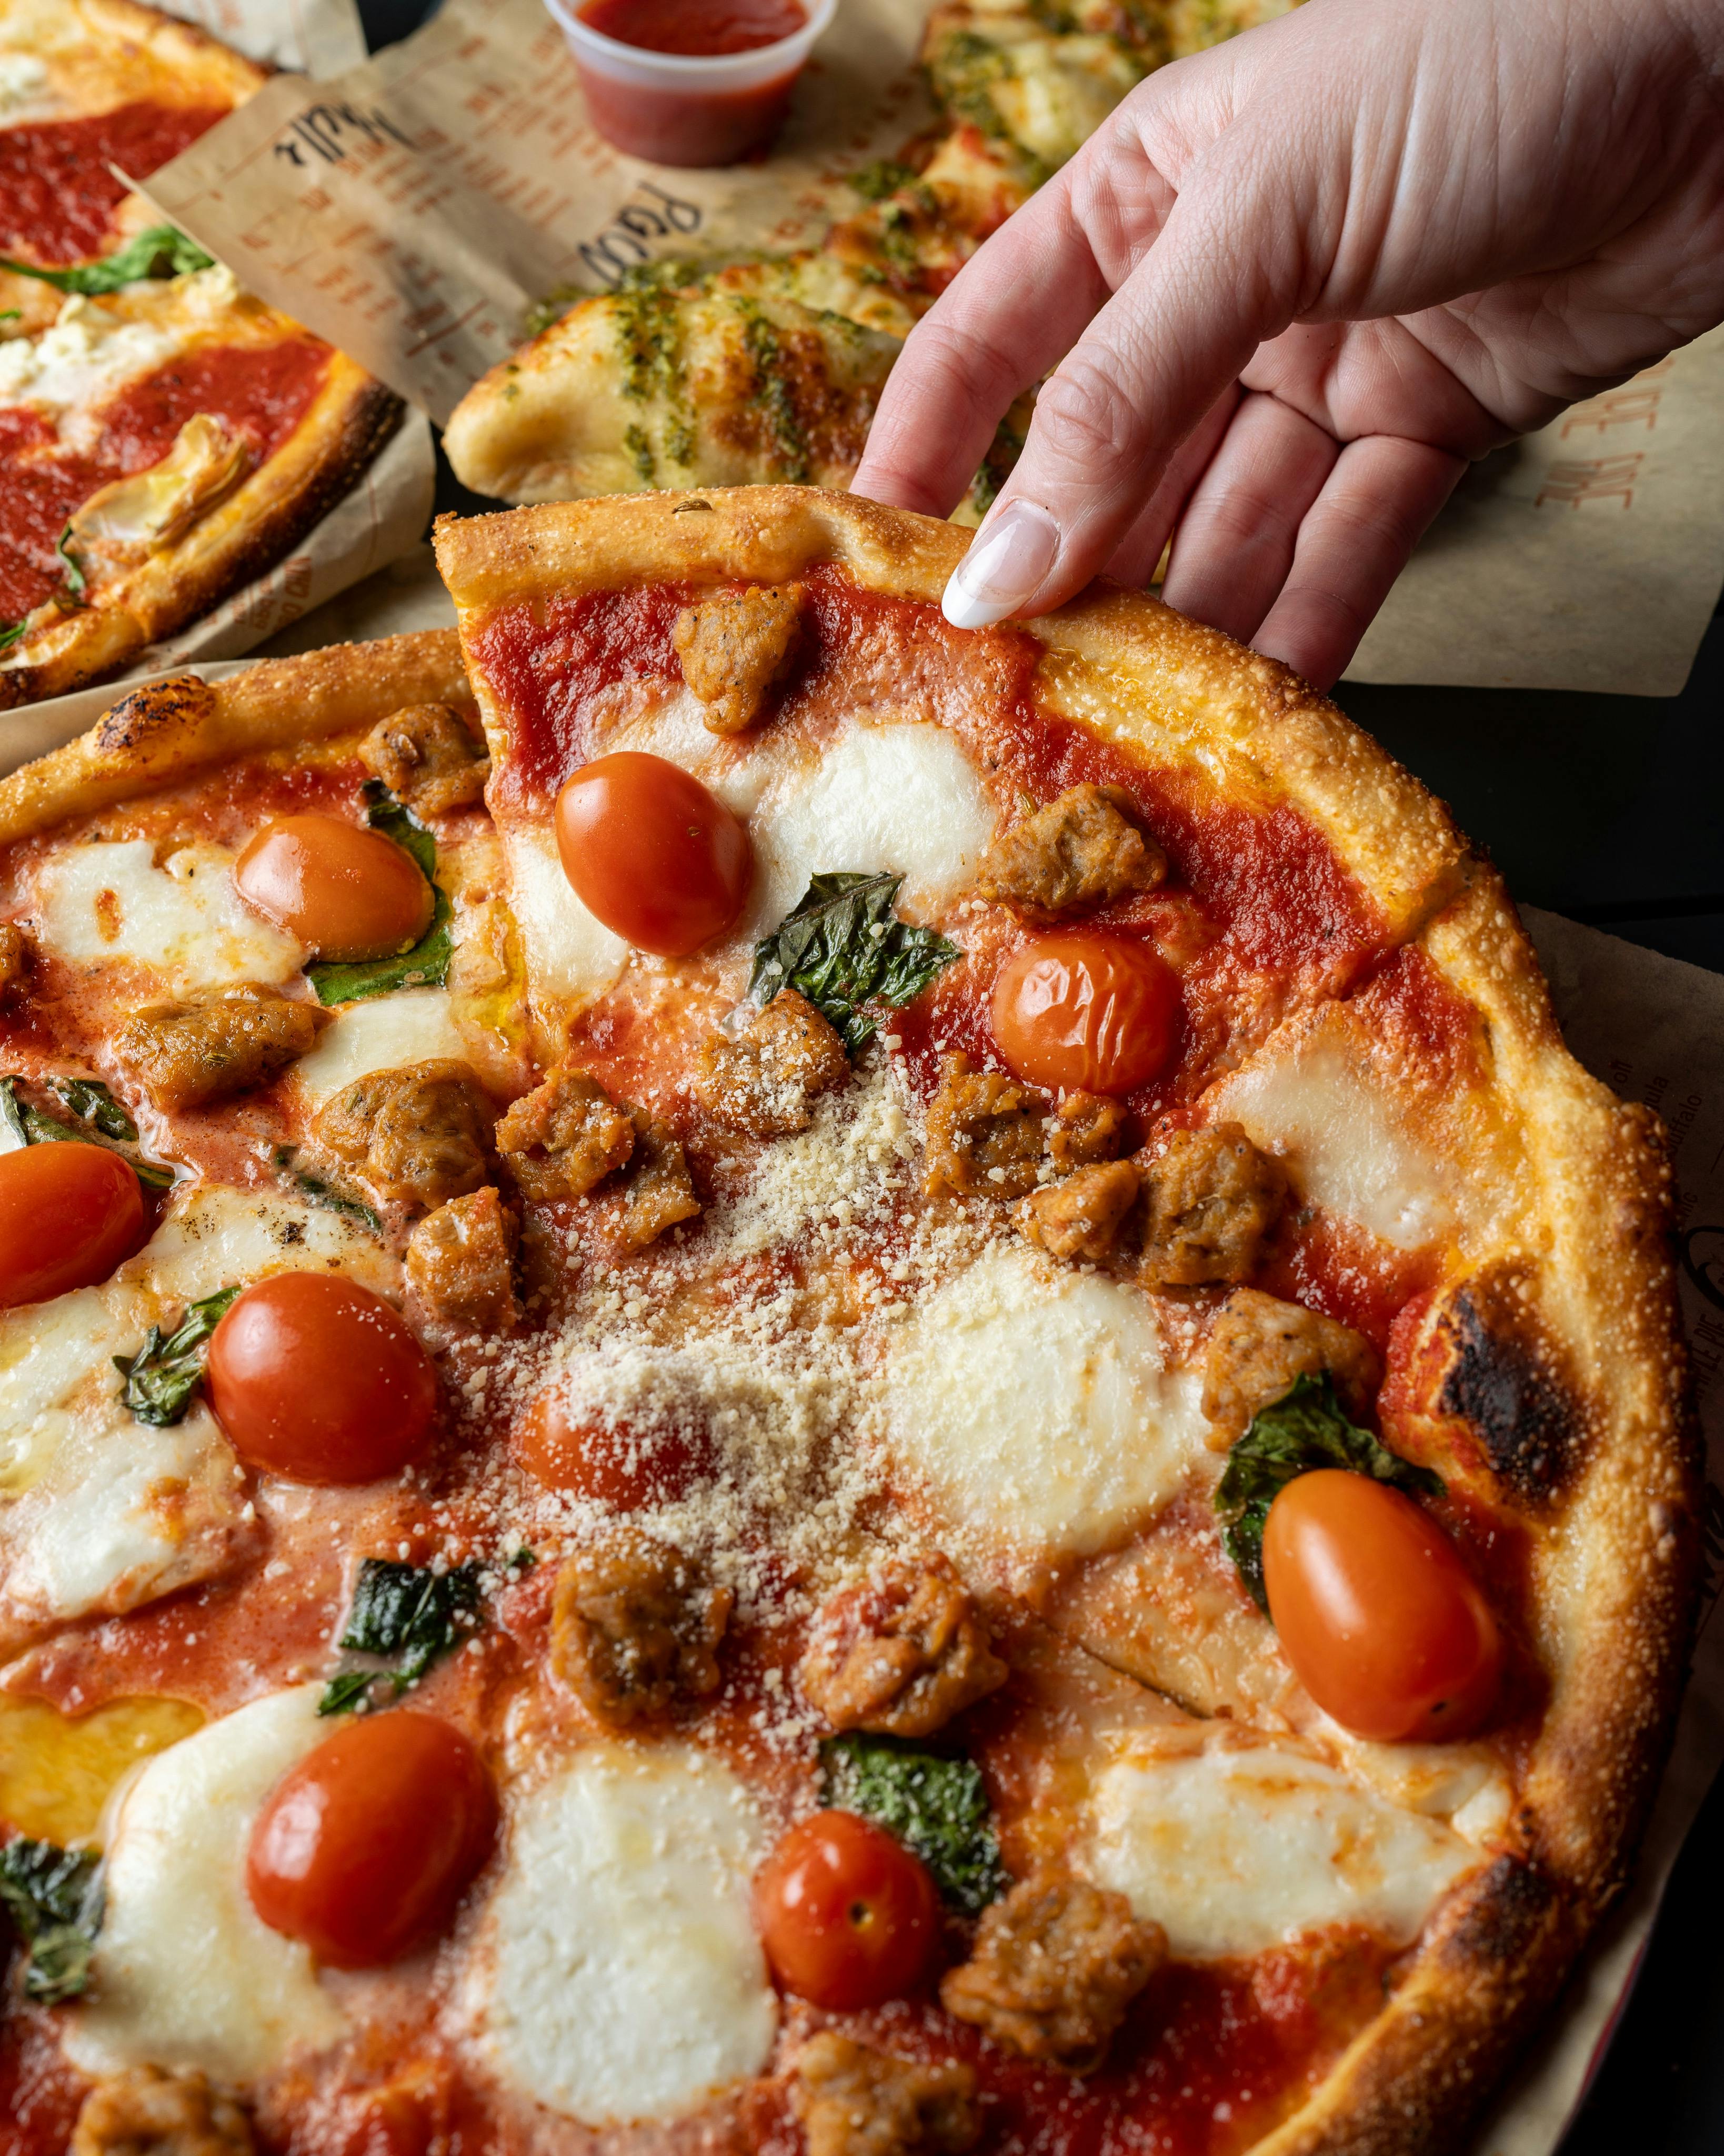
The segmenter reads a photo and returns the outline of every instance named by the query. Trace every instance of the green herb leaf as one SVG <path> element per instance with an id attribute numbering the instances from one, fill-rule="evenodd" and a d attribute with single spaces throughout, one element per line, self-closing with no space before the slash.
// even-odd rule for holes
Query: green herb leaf
<path id="1" fill-rule="evenodd" d="M 963 1913 L 976 1914 L 1004 1892 L 1008 1884 L 979 1769 L 968 1759 L 937 1754 L 892 1737 L 852 1733 L 829 1739 L 822 1745 L 823 1804 L 870 1818 L 895 1835 L 925 1863 L 945 1898 Z"/>
<path id="2" fill-rule="evenodd" d="M 1282 1398 L 1258 1411 L 1247 1431 L 1234 1444 L 1214 1500 L 1225 1548 L 1260 1606 L 1268 1610 L 1262 1567 L 1262 1540 L 1270 1508 L 1280 1491 L 1300 1475 L 1319 1469 L 1338 1468 L 1358 1473 L 1414 1495 L 1441 1496 L 1444 1485 L 1436 1474 L 1402 1459 L 1347 1418 L 1337 1399 L 1331 1378 L 1326 1371 L 1320 1378 L 1302 1374 Z"/>
<path id="3" fill-rule="evenodd" d="M 912 184 L 918 176 L 912 167 L 888 159 L 880 159 L 870 163 L 849 176 L 848 184 L 866 200 L 879 203 Z"/>
<path id="4" fill-rule="evenodd" d="M 80 1118 L 83 1127 L 74 1128 L 44 1112 L 18 1091 L 24 1081 L 15 1075 L 0 1075 L 0 1123 L 18 1144 L 68 1142 L 90 1143 L 116 1152 L 127 1160 L 141 1183 L 153 1189 L 170 1188 L 176 1179 L 171 1169 L 141 1158 L 136 1151 L 137 1132 L 124 1107 L 97 1081 L 54 1080 L 49 1083 Z M 100 1095 L 101 1101 L 90 1101 L 88 1114 L 78 1102 Z M 122 1122 L 131 1137 L 124 1138 L 116 1126 Z"/>
<path id="5" fill-rule="evenodd" d="M 0 624 L 0 650 L 4 650 L 18 641 L 26 634 L 28 625 L 27 619 L 8 624 Z"/>
<path id="6" fill-rule="evenodd" d="M 158 1327 L 151 1326 L 139 1354 L 129 1358 L 116 1356 L 111 1359 L 125 1380 L 121 1399 L 136 1420 L 154 1426 L 168 1426 L 182 1420 L 204 1374 L 207 1346 L 220 1320 L 241 1291 L 237 1283 L 188 1306 L 178 1327 L 165 1339 Z"/>
<path id="7" fill-rule="evenodd" d="M 394 798 L 374 783 L 367 788 L 369 824 L 409 853 L 434 889 L 434 918 L 423 937 L 408 952 L 377 959 L 346 963 L 315 963 L 305 969 L 321 1004 L 326 1006 L 365 999 L 407 988 L 442 986 L 446 980 L 453 950 L 449 930 L 454 911 L 447 893 L 435 882 L 436 847 L 434 834 Z"/>
<path id="8" fill-rule="evenodd" d="M 98 1876 L 99 1860 L 93 1852 L 68 1851 L 49 1842 L 19 1837 L 0 1849 L 0 1898 L 20 1938 L 29 1950 L 23 1984 L 26 1998 L 54 2005 L 79 1994 L 86 1987 L 92 1948 L 101 1919 L 101 1895 Z"/>
<path id="9" fill-rule="evenodd" d="M 377 1235 L 382 1233 L 382 1216 L 372 1208 L 335 1189 L 332 1186 L 311 1173 L 294 1169 L 292 1165 L 298 1150 L 294 1145 L 278 1146 L 272 1157 L 272 1165 L 284 1172 L 293 1189 L 309 1204 L 336 1213 L 357 1222 Z"/>
<path id="10" fill-rule="evenodd" d="M 755 947 L 750 993 L 763 1004 L 785 987 L 792 988 L 816 1006 L 840 1034 L 849 1054 L 854 1057 L 877 1030 L 877 1021 L 862 1009 L 874 1000 L 900 1007 L 913 1000 L 942 970 L 963 955 L 958 947 L 931 931 L 899 921 L 891 910 L 902 878 L 897 875 L 838 872 L 814 875 L 803 900 L 774 932 Z"/>
<path id="11" fill-rule="evenodd" d="M 64 292 L 91 295 L 111 292 L 128 284 L 198 270 L 213 266 L 213 259 L 173 225 L 164 223 L 147 228 L 110 257 L 93 263 L 59 269 L 48 269 L 0 256 L 0 268 L 47 283 Z"/>
<path id="12" fill-rule="evenodd" d="M 481 1603 L 480 1566 L 472 1563 L 441 1573 L 389 1559 L 366 1558 L 362 1564 L 346 1623 L 338 1644 L 343 1650 L 396 1661 L 393 1669 L 342 1671 L 330 1681 L 318 1706 L 320 1716 L 352 1710 L 382 1680 L 396 1697 L 469 1635 Z"/>
<path id="13" fill-rule="evenodd" d="M 72 536 L 72 525 L 69 522 L 63 530 L 55 547 L 55 552 L 64 563 L 65 588 L 74 598 L 81 598 L 87 589 L 87 580 L 82 567 L 70 551 L 69 543 Z"/>

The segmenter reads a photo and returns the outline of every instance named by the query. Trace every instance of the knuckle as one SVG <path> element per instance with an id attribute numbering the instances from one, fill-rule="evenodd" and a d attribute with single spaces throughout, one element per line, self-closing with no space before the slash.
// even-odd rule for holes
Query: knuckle
<path id="1" fill-rule="evenodd" d="M 1139 445 L 1144 431 L 1142 418 L 1128 393 L 1110 368 L 1089 357 L 1071 358 L 1045 383 L 1038 396 L 1035 422 L 1043 454 L 1089 468 L 1129 456 Z"/>

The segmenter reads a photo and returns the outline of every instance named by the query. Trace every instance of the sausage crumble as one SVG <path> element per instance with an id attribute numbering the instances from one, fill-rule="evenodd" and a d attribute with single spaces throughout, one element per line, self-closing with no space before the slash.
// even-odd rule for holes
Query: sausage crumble
<path id="1" fill-rule="evenodd" d="M 958 1052 L 942 1058 L 942 1081 L 928 1106 L 924 1189 L 926 1195 L 979 1194 L 1001 1199 L 1020 1198 L 1037 1185 L 1044 1148 L 1044 1125 L 1053 1106 L 1047 1096 L 1003 1073 L 972 1073 L 967 1056 Z"/>
<path id="2" fill-rule="evenodd" d="M 1342 1405 L 1357 1417 L 1367 1414 L 1382 1377 L 1382 1362 L 1373 1343 L 1353 1328 L 1300 1306 L 1246 1287 L 1231 1294 L 1214 1322 L 1206 1363 L 1203 1409 L 1213 1425 L 1209 1443 L 1220 1450 L 1243 1434 L 1259 1409 L 1283 1397 L 1300 1376 L 1330 1373 Z"/>
<path id="3" fill-rule="evenodd" d="M 695 1081 L 695 1096 L 716 1122 L 726 1128 L 762 1137 L 789 1134 L 806 1129 L 812 1119 L 812 1101 L 817 1096 L 841 1084 L 849 1076 L 849 1065 L 840 1036 L 816 1008 L 793 989 L 782 988 L 735 1040 L 715 1034 L 701 1045 Z"/>
<path id="4" fill-rule="evenodd" d="M 264 985 L 248 983 L 141 1008 L 131 1016 L 112 1040 L 111 1053 L 138 1080 L 156 1110 L 167 1112 L 193 1108 L 261 1084 L 310 1051 L 330 1015 L 308 1002 L 290 999 Z"/>
<path id="5" fill-rule="evenodd" d="M 688 687 L 706 708 L 706 724 L 711 732 L 727 736 L 742 732 L 761 716 L 769 690 L 787 671 L 798 639 L 807 597 L 802 586 L 793 583 L 782 587 L 757 586 L 738 592 L 721 593 L 680 611 L 673 627 L 672 639 Z"/>
<path id="6" fill-rule="evenodd" d="M 252 2156 L 254 2140 L 249 2123 L 238 2103 L 213 2088 L 203 2072 L 189 2069 L 167 2071 L 146 2063 L 99 2081 L 83 2102 L 69 2146 L 69 2156 Z"/>
<path id="7" fill-rule="evenodd" d="M 679 1696 L 700 1697 L 713 1691 L 720 1680 L 716 1650 L 726 1630 L 734 1599 L 730 1589 L 711 1584 L 697 1566 L 675 1552 L 635 1538 L 572 1556 L 559 1568 L 553 1593 L 551 1656 L 553 1670 L 598 1718 L 617 1726 L 664 1712 Z"/>
<path id="8" fill-rule="evenodd" d="M 1157 886 L 1167 875 L 1167 858 L 1160 847 L 1137 823 L 1135 805 L 1124 788 L 1085 783 L 1068 789 L 997 838 L 982 860 L 977 890 L 982 897 L 1004 902 L 1029 920 L 1044 922 Z"/>
<path id="9" fill-rule="evenodd" d="M 360 761 L 393 795 L 423 819 L 478 801 L 490 774 L 490 760 L 456 708 L 444 702 L 406 706 L 379 721 L 359 745 Z"/>
<path id="10" fill-rule="evenodd" d="M 439 1325 L 492 1332 L 506 1332 L 517 1322 L 521 1313 L 513 1290 L 512 1262 L 519 1229 L 516 1214 L 503 1205 L 495 1188 L 489 1186 L 446 1201 L 414 1224 L 408 1240 L 404 1265 L 408 1282 L 427 1316 Z"/>
<path id="11" fill-rule="evenodd" d="M 874 1579 L 835 1594 L 818 1619 L 813 1643 L 799 1666 L 798 1679 L 804 1695 L 834 1727 L 913 1738 L 931 1735 L 969 1705 L 998 1687 L 1009 1674 L 1006 1665 L 992 1653 L 988 1626 L 948 1558 L 936 1553 L 915 1561 L 890 1560 Z"/>
<path id="12" fill-rule="evenodd" d="M 1286 1175 L 1278 1162 L 1256 1147 L 1236 1122 L 1176 1132 L 1159 1155 L 1136 1157 L 1142 1188 L 1142 1243 L 1138 1276 L 1145 1286 L 1157 1287 L 1244 1281 L 1256 1266 L 1264 1241 L 1280 1215 L 1286 1194 Z"/>
<path id="13" fill-rule="evenodd" d="M 962 2062 L 926 2064 L 895 2057 L 827 2029 L 804 2043 L 794 2062 L 793 2106 L 805 2133 L 808 2156 L 910 2156 L 910 2152 L 929 2151 L 931 2156 L 960 2156 L 974 2143 L 980 2132 L 974 2071 Z"/>

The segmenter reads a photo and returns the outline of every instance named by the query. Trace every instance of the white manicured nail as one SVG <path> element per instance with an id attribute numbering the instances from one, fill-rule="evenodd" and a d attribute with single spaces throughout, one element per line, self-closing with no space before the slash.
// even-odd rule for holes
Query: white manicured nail
<path id="1" fill-rule="evenodd" d="M 1018 610 L 1044 580 L 1060 550 L 1060 530 L 1049 513 L 1031 501 L 1013 501 L 980 532 L 948 582 L 942 598 L 942 610 L 947 621 L 962 629 L 988 627 Z"/>

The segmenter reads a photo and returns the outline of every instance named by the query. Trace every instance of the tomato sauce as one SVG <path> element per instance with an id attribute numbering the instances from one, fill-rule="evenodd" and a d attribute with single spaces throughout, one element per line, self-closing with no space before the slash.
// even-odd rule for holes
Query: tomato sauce
<path id="1" fill-rule="evenodd" d="M 756 49 L 777 42 L 803 28 L 808 18 L 798 0 L 587 0 L 577 11 L 579 19 L 599 34 L 635 47 L 679 55 L 716 56 Z"/>
<path id="2" fill-rule="evenodd" d="M 144 179 L 172 160 L 228 113 L 226 105 L 172 106 L 138 100 L 100 115 L 0 128 L 0 249 L 44 266 L 58 266 L 101 257 L 118 244 L 114 213 L 129 190 L 109 169 L 115 164 L 136 181 Z"/>
<path id="3" fill-rule="evenodd" d="M 220 418 L 246 438 L 261 464 L 293 433 L 323 386 L 331 348 L 308 336 L 261 346 L 212 346 L 177 360 L 123 389 L 105 408 L 100 434 L 86 453 L 61 453 L 50 423 L 31 408 L 0 409 L 0 625 L 20 620 L 64 585 L 66 567 L 54 549 L 70 516 L 103 485 L 153 467 L 167 454 L 182 424 L 199 412 Z"/>

